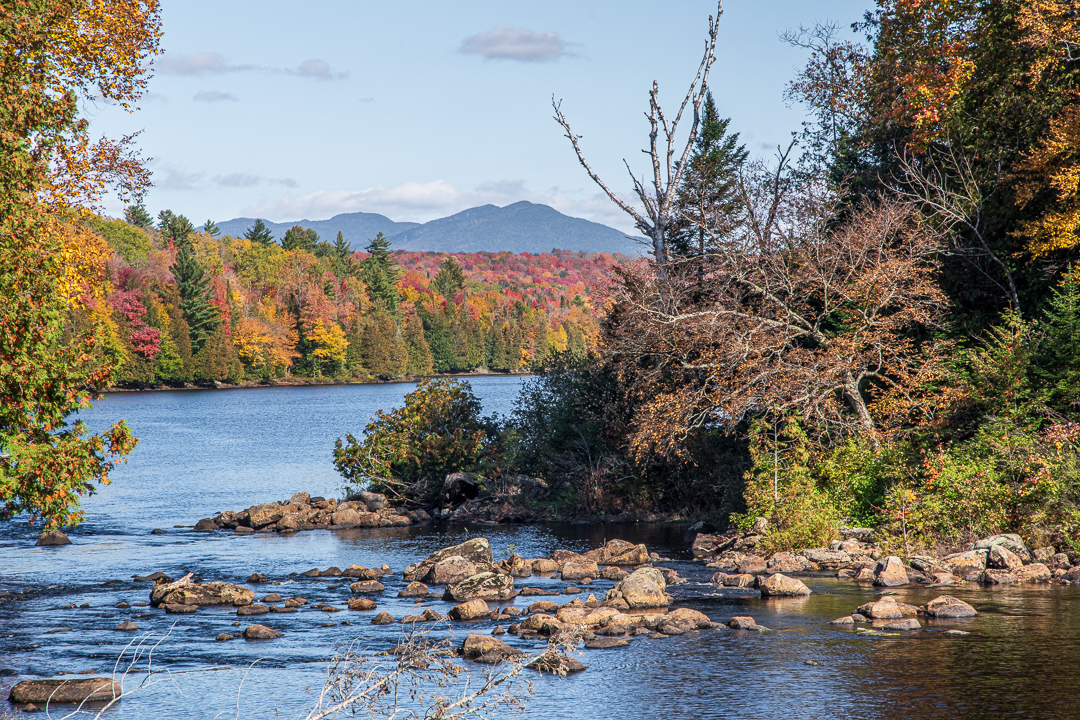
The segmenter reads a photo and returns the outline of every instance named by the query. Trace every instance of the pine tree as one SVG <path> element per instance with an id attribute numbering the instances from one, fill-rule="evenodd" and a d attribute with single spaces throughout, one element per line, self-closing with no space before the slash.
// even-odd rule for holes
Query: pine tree
<path id="1" fill-rule="evenodd" d="M 212 237 L 216 237 L 220 236 L 221 232 L 217 225 L 213 221 L 208 219 L 204 224 L 203 228 L 203 232 Z"/>
<path id="2" fill-rule="evenodd" d="M 351 259 L 354 252 L 350 243 L 346 241 L 341 230 L 337 234 L 334 245 L 335 252 L 340 259 L 344 260 Z"/>
<path id="3" fill-rule="evenodd" d="M 452 257 L 448 257 L 442 264 L 432 283 L 435 290 L 449 302 L 453 302 L 457 292 L 465 287 L 465 276 L 460 264 Z"/>
<path id="4" fill-rule="evenodd" d="M 262 219 L 256 219 L 252 227 L 245 231 L 244 238 L 250 241 L 259 243 L 265 245 L 269 245 L 274 243 L 273 235 Z"/>
<path id="5" fill-rule="evenodd" d="M 371 255 L 364 260 L 363 267 L 364 280 L 368 287 L 369 295 L 373 304 L 396 316 L 401 299 L 396 287 L 398 267 L 390 255 L 390 243 L 381 232 L 369 244 L 365 250 Z"/>
<path id="6" fill-rule="evenodd" d="M 538 368 L 543 366 L 550 352 L 550 347 L 547 336 L 548 332 L 547 314 L 541 313 L 537 322 L 534 335 L 533 354 L 532 366 Z"/>
<path id="7" fill-rule="evenodd" d="M 1070 271 L 1066 276 L 1062 288 L 1054 290 L 1050 305 L 1045 314 L 1045 337 L 1039 346 L 1034 373 L 1036 377 L 1047 389 L 1047 404 L 1058 411 L 1076 414 L 1078 410 L 1077 404 L 1080 399 L 1080 282 L 1076 273 Z"/>
<path id="8" fill-rule="evenodd" d="M 405 339 L 408 355 L 406 374 L 414 376 L 431 374 L 433 370 L 433 359 L 424 331 L 423 322 L 417 314 L 409 319 L 405 329 Z"/>
<path id="9" fill-rule="evenodd" d="M 433 312 L 422 310 L 425 331 L 433 362 L 433 368 L 435 372 L 447 372 L 457 369 L 454 354 L 454 338 L 451 325 L 442 309 L 438 308 Z"/>
<path id="10" fill-rule="evenodd" d="M 222 323 L 219 311 L 211 302 L 212 292 L 209 286 L 210 279 L 196 261 L 187 244 L 183 244 L 178 251 L 175 262 L 171 268 L 181 299 L 180 308 L 188 325 L 192 353 L 197 355 L 209 337 Z"/>
<path id="11" fill-rule="evenodd" d="M 142 205 L 130 205 L 125 210 L 124 215 L 124 219 L 128 224 L 142 229 L 146 229 L 153 226 L 153 218 Z"/>
<path id="12" fill-rule="evenodd" d="M 735 185 L 738 173 L 748 156 L 745 146 L 738 143 L 739 133 L 727 134 L 730 119 L 720 119 L 710 91 L 706 96 L 700 129 L 676 199 L 679 220 L 673 231 L 670 247 L 673 255 L 685 257 L 704 255 L 710 243 L 710 237 L 724 237 L 734 227 L 738 206 L 735 200 Z"/>
<path id="13" fill-rule="evenodd" d="M 164 239 L 179 248 L 188 244 L 191 236 L 195 231 L 193 224 L 183 215 L 176 216 L 169 210 L 163 210 L 158 214 L 159 224 L 159 229 Z"/>
<path id="14" fill-rule="evenodd" d="M 287 231 L 282 241 L 282 246 L 286 251 L 295 250 L 302 250 L 310 252 L 314 251 L 319 243 L 319 236 L 315 231 L 309 228 L 304 228 L 299 225 L 295 225 Z"/>

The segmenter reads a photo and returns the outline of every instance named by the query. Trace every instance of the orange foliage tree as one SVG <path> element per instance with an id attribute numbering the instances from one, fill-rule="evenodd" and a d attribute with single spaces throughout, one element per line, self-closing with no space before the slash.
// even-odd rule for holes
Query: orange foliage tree
<path id="1" fill-rule="evenodd" d="M 87 121 L 78 116 L 78 99 L 95 95 L 129 107 L 143 91 L 150 57 L 156 53 L 160 29 L 157 0 L 13 0 L 0 6 L 0 286 L 0 499 L 0 518 L 26 511 L 55 527 L 79 522 L 79 496 L 93 492 L 96 482 L 106 482 L 115 461 L 130 452 L 135 442 L 123 421 L 99 434 L 89 434 L 82 421 L 68 422 L 70 413 L 88 406 L 94 390 L 109 382 L 114 363 L 108 352 L 107 324 L 93 309 L 100 297 L 105 256 L 103 246 L 72 225 L 81 205 L 95 202 L 107 187 L 117 187 L 124 194 L 140 195 L 149 178 L 130 146 L 131 139 L 90 141 Z M 81 314 L 87 322 L 70 323 L 70 316 Z"/>

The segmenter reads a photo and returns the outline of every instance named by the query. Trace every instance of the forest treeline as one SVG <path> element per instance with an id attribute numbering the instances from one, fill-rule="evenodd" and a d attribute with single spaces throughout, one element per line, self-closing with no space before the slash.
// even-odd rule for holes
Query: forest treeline
<path id="1" fill-rule="evenodd" d="M 599 287 L 619 259 L 609 255 L 555 251 L 538 255 L 501 253 L 446 254 L 395 252 L 382 235 L 367 240 L 364 250 L 356 251 L 340 233 L 332 244 L 309 229 L 295 226 L 277 243 L 259 220 L 241 237 L 222 236 L 211 221 L 198 230 L 186 217 L 164 210 L 154 219 L 142 206 L 130 206 L 123 221 L 94 216 L 85 224 L 109 244 L 104 303 L 88 303 L 81 313 L 102 315 L 116 363 L 113 382 L 130 387 L 215 381 L 229 383 L 266 381 L 291 376 L 346 379 L 393 378 L 450 372 L 513 371 L 536 367 L 553 351 L 584 357 L 597 334 L 592 288 Z"/>
<path id="2" fill-rule="evenodd" d="M 652 178 L 636 183 L 637 207 L 611 195 L 653 242 L 652 261 L 619 266 L 595 351 L 583 361 L 560 356 L 527 385 L 513 418 L 501 428 L 473 417 L 464 435 L 476 468 L 541 474 L 573 513 L 595 514 L 657 509 L 712 517 L 745 528 L 767 519 L 766 545 L 774 549 L 821 546 L 837 536 L 840 525 L 874 526 L 889 549 L 903 555 L 951 549 L 997 532 L 1019 532 L 1034 546 L 1080 546 L 1080 14 L 1072 0 L 966 2 L 881 0 L 848 33 L 833 24 L 791 31 L 784 39 L 808 52 L 809 62 L 788 86 L 788 97 L 810 112 L 803 132 L 773 158 L 751 159 L 706 92 L 717 26 L 681 114 L 660 115 L 656 91 L 650 96 Z M 338 451 L 340 468 L 353 483 L 363 476 L 418 497 L 429 491 L 414 461 L 400 478 L 394 469 L 406 444 L 394 444 L 398 425 L 423 435 L 423 413 L 407 408 L 372 425 L 365 445 L 355 440 Z M 604 191 L 560 102 L 554 113 L 585 169 Z M 671 124 L 680 119 L 695 124 L 685 156 Z M 429 389 L 443 404 L 470 407 L 454 390 Z M 378 466 L 381 447 L 395 450 Z"/>

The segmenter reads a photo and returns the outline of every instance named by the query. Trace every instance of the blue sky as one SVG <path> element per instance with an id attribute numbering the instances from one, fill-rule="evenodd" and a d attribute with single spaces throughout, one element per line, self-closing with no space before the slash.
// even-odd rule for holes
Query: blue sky
<path id="1" fill-rule="evenodd" d="M 559 97 L 595 169 L 621 194 L 631 191 L 623 158 L 639 173 L 645 170 L 647 92 L 655 79 L 668 106 L 680 102 L 700 59 L 713 0 L 581 0 L 428 2 L 233 0 L 163 0 L 164 50 L 138 112 L 129 115 L 113 107 L 88 107 L 94 131 L 112 135 L 143 129 L 139 145 L 152 162 L 155 185 L 145 202 L 153 214 L 166 207 L 197 222 L 249 216 L 273 220 L 324 219 L 340 212 L 378 212 L 397 220 L 425 221 L 488 202 L 502 206 L 520 200 L 548 203 L 566 213 L 631 231 L 631 223 L 592 186 L 551 115 L 551 97 Z M 804 59 L 802 52 L 784 45 L 777 35 L 786 29 L 833 19 L 845 28 L 871 6 L 869 0 L 726 0 L 716 61 L 710 84 L 720 111 L 753 153 L 767 153 L 801 126 L 803 110 L 784 105 L 783 89 Z M 117 216 L 122 208 L 114 201 L 106 210 Z"/>

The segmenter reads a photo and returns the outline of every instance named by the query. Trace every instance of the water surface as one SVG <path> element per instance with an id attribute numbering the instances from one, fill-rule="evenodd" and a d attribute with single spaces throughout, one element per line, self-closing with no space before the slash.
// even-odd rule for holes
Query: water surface
<path id="1" fill-rule="evenodd" d="M 650 525 L 592 526 L 561 524 L 472 528 L 458 526 L 306 532 L 290 537 L 191 533 L 187 528 L 203 516 L 304 492 L 337 497 L 341 483 L 329 459 L 334 438 L 359 433 L 377 409 L 395 407 L 412 386 L 405 384 L 109 395 L 84 417 L 97 428 L 124 416 L 142 441 L 113 483 L 86 502 L 88 522 L 71 534 L 74 546 L 33 548 L 34 530 L 18 523 L 0 526 L 0 590 L 24 592 L 19 599 L 0 602 L 0 666 L 18 674 L 0 678 L 0 692 L 21 678 L 85 671 L 108 673 L 131 636 L 111 629 L 127 618 L 156 639 L 168 634 L 155 653 L 155 664 L 172 678 L 122 702 L 109 718 L 180 720 L 235 716 L 238 698 L 244 718 L 301 718 L 325 676 L 325 661 L 342 642 L 383 650 L 399 641 L 400 626 L 371 626 L 371 613 L 316 611 L 238 619 L 281 629 L 285 637 L 268 643 L 214 642 L 218 632 L 237 632 L 230 609 L 205 609 L 193 615 L 170 616 L 148 608 L 116 609 L 117 602 L 146 602 L 150 587 L 131 578 L 158 570 L 177 578 L 189 571 L 207 579 L 244 582 L 251 572 L 263 572 L 279 584 L 254 586 L 257 598 L 272 592 L 343 606 L 350 595 L 347 582 L 296 576 L 311 567 L 389 564 L 394 570 L 378 608 L 399 617 L 428 606 L 445 613 L 450 603 L 397 599 L 401 569 L 435 549 L 483 533 L 500 557 L 513 550 L 524 556 L 545 555 L 555 548 L 588 549 L 616 536 L 647 544 L 675 561 L 664 564 L 694 581 L 671 589 L 680 602 L 722 622 L 734 615 L 752 615 L 773 632 L 707 631 L 664 640 L 636 639 L 629 648 L 586 652 L 581 659 L 590 669 L 567 679 L 539 678 L 524 716 L 528 718 L 899 718 L 1079 718 L 1080 707 L 1080 590 L 1060 587 L 1009 589 L 960 588 L 952 592 L 977 606 L 980 616 L 947 625 L 971 632 L 967 637 L 946 637 L 938 624 L 904 637 L 868 639 L 826 623 L 878 594 L 874 589 L 825 577 L 806 579 L 814 593 L 806 599 L 766 600 L 749 591 L 718 591 L 706 582 L 712 572 L 680 556 L 682 528 Z M 471 380 L 487 412 L 508 413 L 522 379 L 495 377 Z M 906 602 L 923 603 L 938 592 L 906 587 L 898 591 Z M 454 629 L 459 640 L 470 632 L 490 632 L 495 623 L 484 622 Z M 517 583 L 563 589 L 558 580 L 535 578 Z M 597 580 L 587 591 L 601 595 L 613 583 Z M 503 637 L 527 650 L 539 650 L 538 643 Z M 517 598 L 520 607 L 536 598 Z"/>

